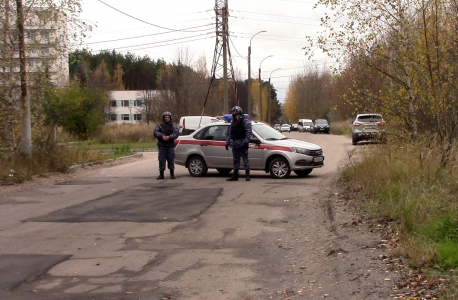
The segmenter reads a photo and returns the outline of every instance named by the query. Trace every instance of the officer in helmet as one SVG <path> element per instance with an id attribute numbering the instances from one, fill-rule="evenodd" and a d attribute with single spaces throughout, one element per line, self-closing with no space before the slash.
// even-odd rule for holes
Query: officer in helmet
<path id="1" fill-rule="evenodd" d="M 241 107 L 236 106 L 231 109 L 233 119 L 226 142 L 226 150 L 230 146 L 232 147 L 233 159 L 234 170 L 233 175 L 226 181 L 238 181 L 240 165 L 240 159 L 243 159 L 246 176 L 246 181 L 250 181 L 250 166 L 248 156 L 248 151 L 250 139 L 252 131 L 251 123 L 249 119 L 244 116 Z"/>
<path id="2" fill-rule="evenodd" d="M 162 116 L 163 118 L 163 122 L 157 125 L 154 131 L 154 135 L 158 140 L 157 146 L 158 144 L 159 154 L 158 156 L 159 160 L 159 171 L 160 173 L 157 179 L 164 179 L 164 173 L 166 166 L 166 161 L 170 172 L 170 179 L 175 179 L 174 172 L 175 167 L 174 164 L 175 153 L 174 150 L 175 145 L 174 142 L 179 136 L 179 132 L 178 128 L 172 121 L 172 115 L 169 111 L 165 111 Z"/>

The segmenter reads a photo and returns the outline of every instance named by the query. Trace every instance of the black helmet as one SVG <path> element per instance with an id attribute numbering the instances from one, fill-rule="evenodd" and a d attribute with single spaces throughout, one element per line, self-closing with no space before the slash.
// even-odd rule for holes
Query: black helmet
<path id="1" fill-rule="evenodd" d="M 237 106 L 234 106 L 231 111 L 232 113 L 232 115 L 240 114 L 243 115 L 243 111 L 241 107 Z"/>
<path id="2" fill-rule="evenodd" d="M 169 116 L 171 121 L 172 117 L 172 114 L 168 111 L 165 111 L 162 115 L 163 121 L 165 116 Z"/>

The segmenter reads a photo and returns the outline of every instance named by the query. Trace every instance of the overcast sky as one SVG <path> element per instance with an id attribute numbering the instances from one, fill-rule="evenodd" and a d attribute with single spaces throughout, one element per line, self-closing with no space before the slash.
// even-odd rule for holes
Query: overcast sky
<path id="1" fill-rule="evenodd" d="M 207 57 L 207 68 L 211 69 L 216 39 L 215 26 L 215 0 L 84 0 L 81 18 L 89 23 L 98 24 L 85 40 L 85 46 L 96 52 L 103 49 L 114 50 L 122 53 L 131 52 L 142 56 L 147 55 L 154 60 L 163 59 L 168 63 L 176 60 L 178 49 L 188 48 L 195 60 L 202 56 Z M 230 15 L 229 19 L 230 45 L 234 70 L 245 80 L 248 76 L 248 67 L 247 58 L 250 39 L 260 31 L 266 31 L 255 36 L 251 42 L 251 61 L 252 77 L 257 77 L 261 61 L 269 55 L 274 55 L 261 63 L 261 78 L 267 81 L 271 77 L 271 82 L 277 90 L 278 100 L 283 101 L 291 77 L 303 71 L 305 66 L 317 65 L 321 68 L 332 63 L 325 55 L 315 57 L 316 63 L 307 60 L 302 49 L 306 44 L 305 36 L 316 36 L 320 28 L 320 18 L 324 16 L 324 9 L 313 9 L 315 2 L 311 0 L 228 0 Z"/>

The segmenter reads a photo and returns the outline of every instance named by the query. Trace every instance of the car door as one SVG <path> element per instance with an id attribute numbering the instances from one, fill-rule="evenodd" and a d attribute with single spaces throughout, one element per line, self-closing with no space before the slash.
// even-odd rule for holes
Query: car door
<path id="1" fill-rule="evenodd" d="M 263 169 L 263 160 L 265 152 L 264 150 L 259 148 L 261 141 L 257 136 L 252 133 L 250 140 L 249 149 L 248 155 L 250 164 L 250 168 L 255 169 Z"/>
<path id="2" fill-rule="evenodd" d="M 216 125 L 216 124 L 206 128 L 199 137 L 200 141 L 199 142 L 201 150 L 205 157 L 208 167 L 219 167 L 223 168 L 232 167 L 232 156 L 229 150 L 225 149 L 226 142 L 229 126 L 220 124 Z"/>

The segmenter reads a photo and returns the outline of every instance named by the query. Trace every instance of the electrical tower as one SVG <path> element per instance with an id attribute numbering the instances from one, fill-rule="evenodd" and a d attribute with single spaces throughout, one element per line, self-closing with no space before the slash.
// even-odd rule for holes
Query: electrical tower
<path id="1" fill-rule="evenodd" d="M 229 41 L 228 16 L 229 18 L 228 4 L 228 0 L 215 0 L 216 30 L 216 42 L 211 73 L 212 77 L 212 82 L 210 90 L 215 83 L 216 78 L 218 85 L 223 79 L 223 115 L 229 113 L 229 96 L 233 101 L 230 103 L 234 105 L 240 105 L 237 98 L 236 83 L 228 39 Z"/>

